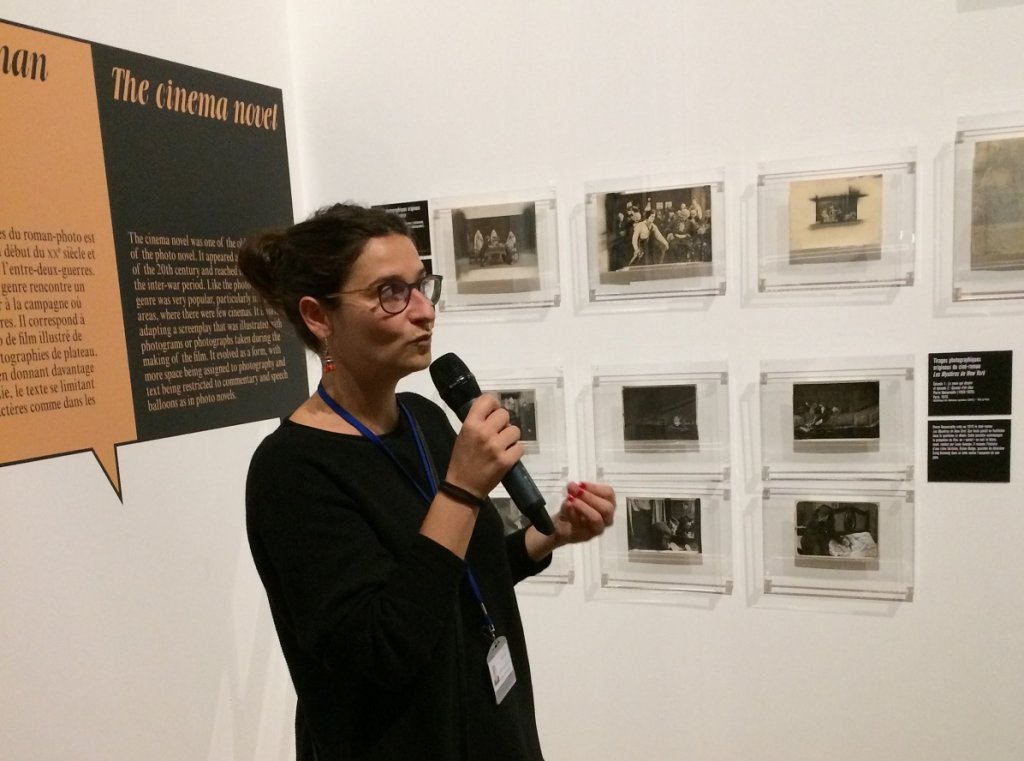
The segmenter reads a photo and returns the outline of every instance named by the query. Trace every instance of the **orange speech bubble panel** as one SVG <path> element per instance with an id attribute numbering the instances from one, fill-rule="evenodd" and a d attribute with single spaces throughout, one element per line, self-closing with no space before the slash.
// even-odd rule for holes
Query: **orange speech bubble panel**
<path id="1" fill-rule="evenodd" d="M 0 45 L 6 47 L 0 81 L 0 100 L 6 104 L 0 126 L 0 145 L 6 146 L 0 161 L 4 180 L 0 187 L 0 464 L 92 449 L 115 489 L 121 491 L 114 444 L 136 440 L 136 428 L 90 45 L 0 23 Z"/>

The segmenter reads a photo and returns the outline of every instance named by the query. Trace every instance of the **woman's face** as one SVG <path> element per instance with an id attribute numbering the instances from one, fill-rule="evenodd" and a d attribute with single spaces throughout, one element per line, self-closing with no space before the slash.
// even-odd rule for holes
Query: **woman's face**
<path id="1" fill-rule="evenodd" d="M 431 337 L 435 316 L 434 306 L 418 289 L 413 288 L 407 308 L 399 314 L 388 314 L 381 307 L 377 292 L 378 286 L 391 282 L 415 283 L 425 274 L 415 246 L 408 237 L 398 234 L 370 239 L 355 262 L 347 281 L 338 286 L 341 291 L 355 291 L 339 298 L 337 308 L 330 313 L 331 333 L 329 340 L 332 356 L 339 367 L 348 370 L 353 377 L 371 377 L 384 382 L 395 381 L 408 374 L 426 368 L 431 361 Z"/>

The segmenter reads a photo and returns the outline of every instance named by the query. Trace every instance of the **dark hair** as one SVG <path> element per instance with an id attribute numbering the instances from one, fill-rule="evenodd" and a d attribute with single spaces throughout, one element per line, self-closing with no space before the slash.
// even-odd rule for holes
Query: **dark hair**
<path id="1" fill-rule="evenodd" d="M 242 274 L 266 302 L 289 321 L 304 344 L 316 354 L 321 350 L 320 342 L 306 326 L 299 311 L 298 302 L 304 296 L 321 298 L 342 289 L 356 260 L 370 239 L 392 235 L 412 236 L 403 218 L 385 211 L 341 203 L 320 209 L 304 221 L 285 228 L 271 230 L 249 236 L 239 248 L 238 265 Z"/>

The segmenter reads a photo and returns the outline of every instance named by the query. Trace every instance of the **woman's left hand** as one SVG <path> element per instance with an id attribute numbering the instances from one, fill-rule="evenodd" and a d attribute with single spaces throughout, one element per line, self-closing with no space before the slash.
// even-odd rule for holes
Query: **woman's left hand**
<path id="1" fill-rule="evenodd" d="M 587 541 L 601 534 L 613 523 L 616 500 L 614 489 L 610 485 L 587 482 L 569 482 L 566 495 L 557 514 L 553 516 L 556 543 L 560 545 Z"/>

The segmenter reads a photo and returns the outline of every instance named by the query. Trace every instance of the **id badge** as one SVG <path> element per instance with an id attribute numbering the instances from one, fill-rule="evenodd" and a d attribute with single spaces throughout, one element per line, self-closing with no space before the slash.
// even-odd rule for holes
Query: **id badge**
<path id="1" fill-rule="evenodd" d="M 500 704 L 516 683 L 516 676 L 507 640 L 504 636 L 499 636 L 492 642 L 487 655 L 487 662 L 491 683 L 495 693 L 496 703 Z"/>

